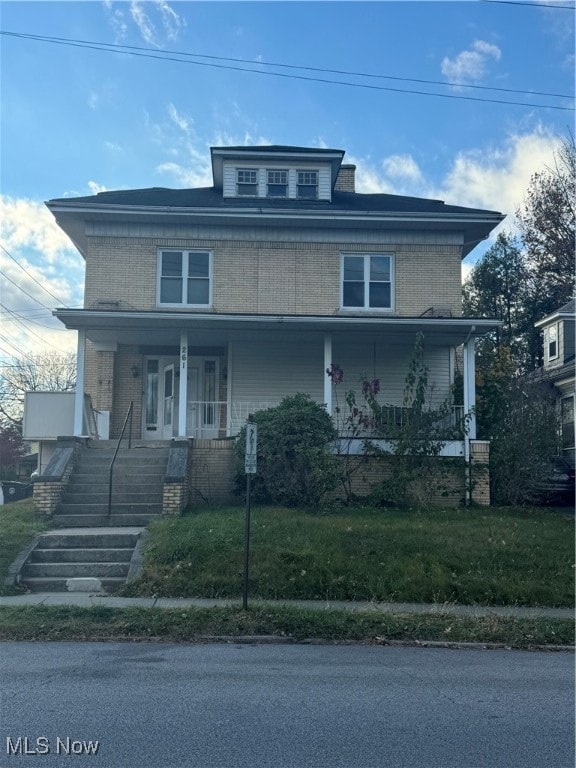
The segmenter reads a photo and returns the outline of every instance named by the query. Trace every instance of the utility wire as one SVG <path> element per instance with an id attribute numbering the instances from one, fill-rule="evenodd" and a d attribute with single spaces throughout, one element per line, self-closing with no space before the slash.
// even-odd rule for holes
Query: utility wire
<path id="1" fill-rule="evenodd" d="M 9 258 L 18 266 L 24 271 L 27 276 L 31 279 L 56 301 L 56 302 L 62 306 L 66 306 L 66 302 L 63 301 L 57 297 L 36 279 L 23 265 L 18 262 L 2 244 L 0 244 L 0 247 Z"/>
<path id="2" fill-rule="evenodd" d="M 4 272 L 0 270 L 0 274 L 3 274 L 4 278 L 14 285 L 17 288 L 45 309 L 51 312 L 54 310 L 44 304 L 38 299 L 33 296 L 13 280 Z"/>
<path id="3" fill-rule="evenodd" d="M 253 66 L 266 66 L 315 72 L 351 76 L 435 85 L 446 87 L 461 87 L 478 90 L 498 91 L 499 92 L 563 98 L 575 98 L 571 95 L 536 91 L 529 89 L 515 89 L 442 81 L 379 74 L 282 63 L 267 61 L 258 61 L 242 58 L 226 57 L 174 50 L 164 50 L 160 52 L 156 49 L 146 47 L 104 43 L 96 41 L 7 32 L 0 31 L 0 34 L 62 44 L 71 43 L 89 46 L 99 46 L 99 49 L 120 52 L 138 51 L 156 54 L 160 53 L 162 59 L 168 55 L 190 57 L 220 61 L 247 64 Z M 199 63 L 197 62 L 181 62 L 185 63 Z M 241 70 L 245 71 L 259 71 L 257 70 Z"/>
<path id="4" fill-rule="evenodd" d="M 281 78 L 366 89 L 380 91 L 410 94 L 431 97 L 478 102 L 551 109 L 565 111 L 575 111 L 574 107 L 569 107 L 546 104 L 536 104 L 532 102 L 525 102 L 451 94 L 429 92 L 420 90 L 353 82 L 277 72 L 273 72 L 211 62 L 200 62 L 151 53 L 145 53 L 126 48 L 111 48 L 110 44 L 90 43 L 59 38 L 51 38 L 21 33 L 13 33 L 0 30 L 0 34 L 56 44 L 153 59 L 191 65 L 250 73 Z M 459 87 L 469 87 L 460 84 Z M 563 96 L 560 98 L 573 98 Z"/>
<path id="5" fill-rule="evenodd" d="M 494 4 L 508 5 L 529 6 L 544 8 L 558 9 L 576 11 L 576 6 L 565 4 L 561 5 L 538 2 L 525 2 L 510 0 L 481 0 L 482 2 Z"/>
<path id="6" fill-rule="evenodd" d="M 68 329 L 61 327 L 56 327 L 39 322 L 29 317 L 25 317 L 20 314 L 14 310 L 12 310 L 4 305 L 5 304 L 0 303 L 0 307 L 2 308 L 2 312 L 0 314 L 7 314 L 10 316 L 19 318 L 22 322 L 26 323 L 30 323 L 55 331 L 63 332 Z"/>
<path id="7" fill-rule="evenodd" d="M 13 317 L 13 321 L 19 324 L 23 328 L 25 332 L 33 336 L 38 339 L 44 344 L 46 344 L 54 349 L 60 353 L 67 354 L 67 352 L 60 348 L 49 342 L 34 331 L 26 327 L 25 323 L 18 318 L 13 312 L 9 312 Z"/>

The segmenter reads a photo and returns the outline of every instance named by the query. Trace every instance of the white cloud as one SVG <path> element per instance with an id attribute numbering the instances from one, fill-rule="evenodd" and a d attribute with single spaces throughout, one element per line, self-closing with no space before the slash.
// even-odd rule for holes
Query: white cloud
<path id="1" fill-rule="evenodd" d="M 123 152 L 123 148 L 118 144 L 113 142 L 107 141 L 105 141 L 104 144 L 105 148 L 110 151 L 115 153 L 119 152 Z"/>
<path id="2" fill-rule="evenodd" d="M 452 59 L 445 56 L 441 63 L 441 73 L 449 80 L 461 84 L 478 83 L 484 76 L 492 60 L 497 61 L 501 58 L 501 51 L 497 46 L 482 40 L 477 40 L 472 44 L 470 49 L 462 51 Z"/>
<path id="3" fill-rule="evenodd" d="M 419 182 L 422 178 L 422 173 L 418 165 L 412 156 L 408 155 L 392 155 L 384 159 L 382 164 L 385 174 L 390 177 L 397 179 L 402 179 L 414 182 Z"/>
<path id="4" fill-rule="evenodd" d="M 103 192 L 107 191 L 107 187 L 94 181 L 89 181 L 87 185 L 91 193 L 95 195 L 99 193 L 99 192 Z"/>
<path id="5" fill-rule="evenodd" d="M 52 215 L 41 201 L 0 196 L 0 217 L 2 224 L 2 240 L 5 250 L 0 253 L 1 270 L 4 278 L 2 282 L 2 304 L 17 315 L 2 310 L 2 349 L 9 354 L 36 352 L 49 348 L 61 351 L 74 351 L 76 334 L 68 331 L 52 316 L 51 310 L 57 306 L 78 306 L 82 303 L 84 265 L 81 257 L 72 244 L 56 224 Z"/>
<path id="6" fill-rule="evenodd" d="M 185 26 L 185 19 L 178 15 L 166 0 L 148 0 L 144 3 L 139 0 L 131 0 L 129 8 L 130 15 L 145 42 L 160 48 L 163 42 L 176 40 L 180 29 Z"/>
<path id="7" fill-rule="evenodd" d="M 176 108 L 173 104 L 169 104 L 168 108 L 170 117 L 173 122 L 184 132 L 188 132 L 190 125 L 189 120 L 178 112 Z"/>
<path id="8" fill-rule="evenodd" d="M 90 109 L 94 111 L 97 109 L 99 102 L 99 96 L 95 92 L 91 92 L 88 97 L 88 105 Z"/>

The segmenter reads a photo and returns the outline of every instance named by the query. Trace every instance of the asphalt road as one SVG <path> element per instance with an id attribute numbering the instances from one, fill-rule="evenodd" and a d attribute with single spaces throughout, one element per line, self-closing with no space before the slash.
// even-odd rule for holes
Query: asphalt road
<path id="1" fill-rule="evenodd" d="M 348 646 L 246 645 L 191 645 L 96 643 L 4 643 L 0 645 L 0 768 L 23 766 L 121 768 L 421 768 L 572 768 L 574 764 L 574 659 L 573 654 Z"/>

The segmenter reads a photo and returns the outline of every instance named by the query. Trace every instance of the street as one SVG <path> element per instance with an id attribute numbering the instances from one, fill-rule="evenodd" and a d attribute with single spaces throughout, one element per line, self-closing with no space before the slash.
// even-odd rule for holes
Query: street
<path id="1" fill-rule="evenodd" d="M 155 643 L 20 643 L 0 644 L 1 696 L 0 723 L 0 768 L 24 766 L 94 766 L 100 768 L 492 768 L 571 768 L 574 763 L 574 656 L 569 653 L 554 653 L 354 646 L 213 644 L 191 646 Z"/>

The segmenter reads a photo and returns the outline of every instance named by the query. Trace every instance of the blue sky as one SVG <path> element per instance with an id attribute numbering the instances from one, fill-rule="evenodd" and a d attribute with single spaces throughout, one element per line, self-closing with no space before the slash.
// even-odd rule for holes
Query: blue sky
<path id="1" fill-rule="evenodd" d="M 503 227 L 514 228 L 513 213 L 521 203 L 532 174 L 553 163 L 553 150 L 574 124 L 574 4 L 553 0 L 536 5 L 490 2 L 172 2 L 168 0 L 69 2 L 0 2 L 0 31 L 1 59 L 1 137 L 2 291 L 0 361 L 20 352 L 75 349 L 75 334 L 59 329 L 50 308 L 82 305 L 83 260 L 54 224 L 42 201 L 56 197 L 84 195 L 108 189 L 210 185 L 209 147 L 213 145 L 267 143 L 346 149 L 346 161 L 357 163 L 357 190 L 441 198 L 449 203 L 489 208 L 510 214 Z M 85 45 L 133 46 L 133 53 L 96 50 Z M 21 36 L 62 38 L 61 44 Z M 467 260 L 464 272 L 481 253 L 480 249 Z M 352 86 L 303 78 L 347 82 Z"/>

